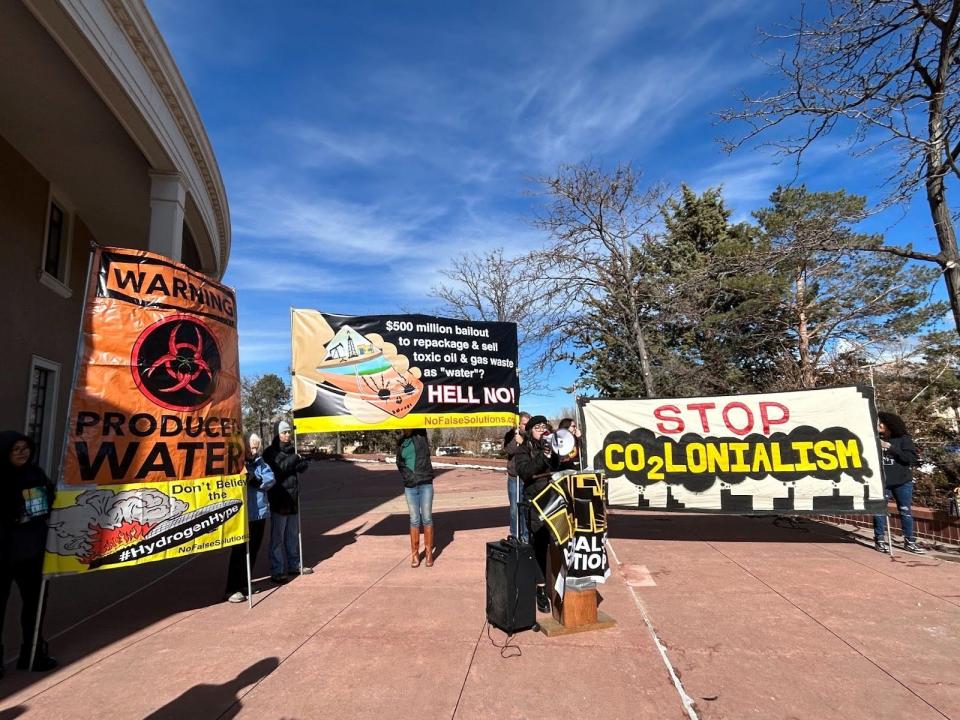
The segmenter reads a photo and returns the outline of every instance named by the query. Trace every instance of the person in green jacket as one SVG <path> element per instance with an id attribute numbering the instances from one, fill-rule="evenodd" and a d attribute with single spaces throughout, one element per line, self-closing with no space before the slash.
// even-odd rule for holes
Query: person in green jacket
<path id="1" fill-rule="evenodd" d="M 423 529 L 425 552 L 425 563 L 428 568 L 434 565 L 434 531 L 432 515 L 432 508 L 434 493 L 433 483 L 434 473 L 430 457 L 430 449 L 425 429 L 404 429 L 398 440 L 396 462 L 403 479 L 405 496 L 410 514 L 411 567 L 419 567 L 421 561 L 419 548 L 421 525 Z"/>

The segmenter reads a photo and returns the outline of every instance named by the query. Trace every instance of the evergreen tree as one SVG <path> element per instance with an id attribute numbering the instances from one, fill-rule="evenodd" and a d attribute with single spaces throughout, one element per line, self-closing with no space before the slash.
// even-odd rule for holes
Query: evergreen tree
<path id="1" fill-rule="evenodd" d="M 791 360 L 783 366 L 784 386 L 810 388 L 835 382 L 832 374 L 823 372 L 830 354 L 850 347 L 866 349 L 914 334 L 944 314 L 945 304 L 928 302 L 930 287 L 939 274 L 935 269 L 915 267 L 899 256 L 861 252 L 856 249 L 882 244 L 882 237 L 857 233 L 853 227 L 865 217 L 865 197 L 839 192 L 809 192 L 805 186 L 790 188 L 779 188 L 770 196 L 771 205 L 754 213 L 769 251 L 763 258 L 768 274 L 784 291 L 776 298 L 778 323 L 763 332 L 773 332 L 789 351 Z"/>
<path id="2" fill-rule="evenodd" d="M 673 394 L 699 394 L 761 390 L 776 370 L 782 348 L 769 331 L 776 308 L 764 300 L 779 293 L 781 284 L 778 277 L 752 271 L 753 260 L 767 249 L 754 227 L 744 223 L 733 225 L 719 189 L 709 189 L 699 196 L 684 184 L 677 199 L 669 200 L 664 209 L 665 237 L 658 249 L 659 282 L 670 289 L 671 310 L 660 329 L 661 343 L 670 349 L 670 362 L 661 357 L 666 372 L 661 383 Z"/>

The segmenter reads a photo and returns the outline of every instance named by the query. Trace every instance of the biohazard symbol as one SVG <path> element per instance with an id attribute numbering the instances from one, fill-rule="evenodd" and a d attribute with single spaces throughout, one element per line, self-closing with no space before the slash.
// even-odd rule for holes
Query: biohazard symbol
<path id="1" fill-rule="evenodd" d="M 215 388 L 221 360 L 216 338 L 203 322 L 193 317 L 179 314 L 168 317 L 144 330 L 134 346 L 131 361 L 134 378 L 140 391 L 156 404 L 172 410 L 189 411 L 204 405 L 211 397 Z"/>
<path id="2" fill-rule="evenodd" d="M 170 377 L 175 380 L 175 384 L 171 387 L 159 390 L 159 392 L 170 393 L 182 389 L 197 395 L 203 395 L 201 391 L 194 388 L 191 383 L 198 379 L 205 372 L 212 380 L 212 371 L 203 358 L 203 342 L 200 332 L 196 329 L 196 344 L 192 345 L 188 342 L 178 342 L 177 337 L 183 323 L 179 323 L 174 328 L 169 337 L 169 352 L 157 360 L 146 372 L 146 376 L 151 376 L 156 370 L 162 366 Z"/>

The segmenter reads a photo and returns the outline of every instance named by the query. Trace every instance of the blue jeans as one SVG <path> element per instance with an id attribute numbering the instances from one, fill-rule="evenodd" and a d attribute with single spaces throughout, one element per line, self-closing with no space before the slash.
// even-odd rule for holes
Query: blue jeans
<path id="1" fill-rule="evenodd" d="M 885 488 L 885 497 L 896 501 L 901 522 L 903 535 L 906 541 L 913 543 L 915 539 L 914 534 L 914 523 L 911 510 L 913 481 L 899 485 Z M 887 524 L 887 514 L 879 514 L 874 516 L 874 533 L 876 539 L 885 539 Z"/>
<path id="2" fill-rule="evenodd" d="M 411 488 L 405 487 L 404 489 L 410 515 L 410 526 L 418 529 L 422 523 L 424 528 L 432 525 L 432 506 L 434 494 L 433 483 L 425 483 Z"/>
<path id="3" fill-rule="evenodd" d="M 270 550 L 271 576 L 283 575 L 285 571 L 299 573 L 301 563 L 299 545 L 299 514 L 285 515 L 273 513 L 271 517 L 271 539 Z"/>
<path id="4" fill-rule="evenodd" d="M 510 534 L 522 542 L 528 542 L 529 537 L 527 512 L 518 512 L 518 495 L 522 497 L 522 488 L 519 479 L 515 476 L 508 476 L 507 475 L 508 495 L 510 509 Z"/>

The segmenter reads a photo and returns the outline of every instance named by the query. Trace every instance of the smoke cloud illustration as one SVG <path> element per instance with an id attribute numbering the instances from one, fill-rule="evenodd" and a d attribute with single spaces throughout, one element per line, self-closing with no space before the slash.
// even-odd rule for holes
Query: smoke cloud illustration
<path id="1" fill-rule="evenodd" d="M 50 533 L 47 540 L 47 551 L 55 554 L 89 558 L 93 552 L 99 534 L 104 530 L 116 530 L 126 525 L 135 524 L 149 527 L 181 514 L 189 507 L 187 503 L 171 497 L 153 488 L 146 488 L 119 492 L 107 490 L 91 490 L 81 493 L 73 506 L 54 510 L 49 521 Z"/>

